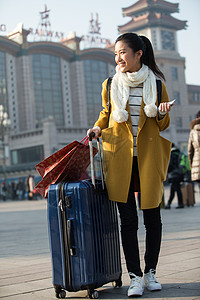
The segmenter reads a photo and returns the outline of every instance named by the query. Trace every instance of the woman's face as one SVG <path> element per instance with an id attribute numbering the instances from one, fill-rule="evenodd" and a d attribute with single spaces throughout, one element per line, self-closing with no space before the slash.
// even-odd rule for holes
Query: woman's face
<path id="1" fill-rule="evenodd" d="M 132 49 L 126 43 L 122 41 L 118 41 L 115 45 L 115 60 L 119 68 L 122 73 L 128 72 L 132 73 L 133 72 L 137 72 L 141 68 L 141 64 L 140 59 L 142 55 L 142 50 L 140 50 L 134 53 Z"/>

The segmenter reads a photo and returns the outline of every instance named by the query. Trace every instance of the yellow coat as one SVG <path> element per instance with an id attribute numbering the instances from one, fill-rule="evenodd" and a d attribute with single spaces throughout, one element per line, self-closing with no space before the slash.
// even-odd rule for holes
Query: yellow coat
<path id="1" fill-rule="evenodd" d="M 163 191 L 163 182 L 166 178 L 169 160 L 170 156 L 171 144 L 169 141 L 160 136 L 160 131 L 164 130 L 169 126 L 170 120 L 169 113 L 166 114 L 162 120 L 158 120 L 158 117 L 150 118 L 147 117 L 144 112 L 144 103 L 142 99 L 139 121 L 137 139 L 137 155 L 140 181 L 141 201 L 141 209 L 157 208 L 162 199 Z M 118 202 L 127 202 L 132 170 L 133 154 L 133 145 L 134 141 L 133 136 L 131 117 L 128 103 L 126 108 L 129 113 L 129 117 L 127 121 L 122 123 L 118 123 L 113 120 L 112 115 L 113 107 L 114 105 L 111 98 L 111 112 L 108 125 L 108 110 L 106 105 L 107 101 L 107 92 L 106 88 L 107 80 L 105 80 L 103 84 L 102 97 L 102 104 L 104 108 L 100 113 L 99 118 L 94 126 L 99 126 L 102 131 L 103 153 L 103 161 L 106 186 L 108 191 L 109 199 Z M 166 87 L 162 82 L 162 98 L 161 102 L 168 102 L 169 100 Z"/>

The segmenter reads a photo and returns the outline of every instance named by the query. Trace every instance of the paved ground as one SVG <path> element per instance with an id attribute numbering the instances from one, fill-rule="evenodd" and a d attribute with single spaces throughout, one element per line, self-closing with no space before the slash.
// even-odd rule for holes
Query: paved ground
<path id="1" fill-rule="evenodd" d="M 32 201 L 10 201 L 4 202 L 0 201 L 0 299 L 21 300 L 30 300 L 55 299 L 54 290 L 52 286 L 50 253 L 49 252 L 47 227 L 46 200 Z M 145 290 L 144 295 L 139 299 L 180 299 L 195 300 L 200 299 L 200 195 L 198 191 L 198 187 L 195 187 L 196 191 L 195 195 L 196 199 L 196 203 L 194 207 L 187 207 L 178 210 L 174 208 L 177 204 L 176 198 L 170 211 L 162 209 L 163 229 L 163 239 L 161 253 L 159 263 L 157 270 L 157 277 L 162 285 L 163 289 L 159 292 L 149 292 Z M 119 289 L 113 289 L 111 283 L 99 289 L 99 299 L 127 299 L 126 293 L 129 283 L 129 279 L 127 274 L 123 256 L 122 254 L 123 272 L 123 287 Z M 142 212 L 139 210 L 140 227 L 139 236 L 141 255 L 141 259 L 143 262 L 144 246 L 144 229 L 142 223 Z M 86 297 L 86 291 L 74 293 L 67 293 L 66 298 L 77 299 L 81 299 Z M 168 198 L 169 191 L 166 187 L 165 192 L 165 199 Z"/>

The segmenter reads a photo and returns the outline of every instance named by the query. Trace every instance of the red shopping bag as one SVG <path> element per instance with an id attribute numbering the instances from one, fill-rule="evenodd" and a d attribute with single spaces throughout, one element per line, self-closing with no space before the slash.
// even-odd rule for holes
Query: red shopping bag
<path id="1" fill-rule="evenodd" d="M 63 181 L 76 181 L 80 179 L 82 175 L 85 171 L 90 163 L 90 153 L 88 144 L 88 138 L 83 144 L 76 141 L 70 144 L 68 148 L 65 147 L 60 150 L 40 163 L 36 167 L 40 174 L 44 174 L 42 180 L 36 185 L 35 189 L 45 198 L 47 197 L 48 193 L 48 189 L 51 184 L 57 183 Z M 93 155 L 95 156 L 98 151 L 96 148 L 93 148 Z"/>
<path id="2" fill-rule="evenodd" d="M 45 159 L 35 166 L 35 167 L 40 175 L 43 177 L 53 169 L 56 165 L 60 163 L 71 150 L 79 144 L 79 142 L 77 141 L 73 141 L 73 142 L 61 149 L 54 153 L 50 156 Z"/>

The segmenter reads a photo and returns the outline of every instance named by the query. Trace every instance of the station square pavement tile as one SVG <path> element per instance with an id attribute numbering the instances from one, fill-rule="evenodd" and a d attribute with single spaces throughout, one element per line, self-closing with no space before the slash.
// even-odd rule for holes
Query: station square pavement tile
<path id="1" fill-rule="evenodd" d="M 42 200 L 40 201 L 18 201 L 0 202 L 0 233 L 4 233 L 7 238 L 0 241 L 1 250 L 3 250 L 3 255 L 0 254 L 0 299 L 19 300 L 29 300 L 56 299 L 52 281 L 51 260 L 49 251 L 47 227 L 46 216 L 46 201 Z M 138 299 L 155 299 L 162 300 L 166 299 L 175 300 L 200 300 L 200 223 L 199 219 L 200 211 L 200 198 L 198 194 L 196 203 L 194 207 L 187 207 L 182 210 L 175 210 L 176 198 L 170 210 L 162 210 L 163 228 L 163 238 L 161 252 L 156 275 L 163 287 L 162 291 L 156 292 L 150 292 L 145 288 L 144 295 Z M 110 283 L 98 289 L 100 299 L 127 299 L 127 291 L 130 281 L 126 269 L 124 257 L 122 252 L 123 284 L 122 288 L 114 289 Z M 144 269 L 143 255 L 144 257 L 144 228 L 140 228 L 139 232 L 141 265 Z M 87 291 L 81 291 L 76 293 L 66 293 L 66 298 L 71 299 L 85 299 Z M 143 223 L 141 211 L 138 211 L 140 227 Z M 27 216 L 27 220 L 21 220 L 21 216 Z M 23 225 L 31 227 L 23 229 Z M 12 217 L 16 223 L 12 224 Z M 21 238 L 26 234 L 25 238 Z M 33 243 L 29 242 L 33 239 Z M 7 226 L 4 231 L 4 226 Z M 14 232 L 11 231 L 15 228 Z"/>

